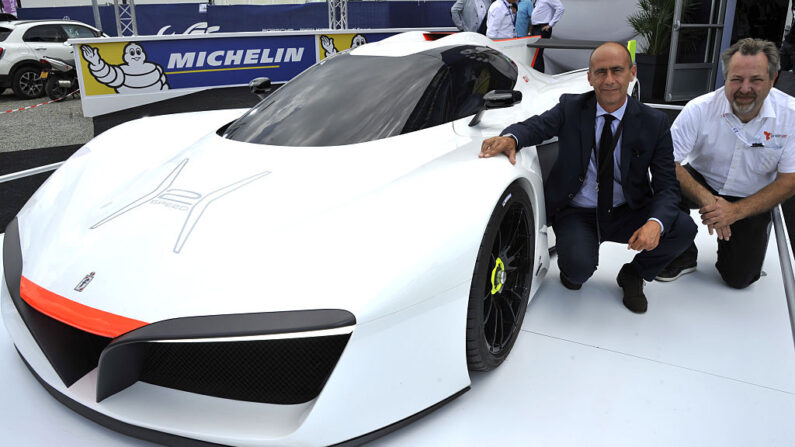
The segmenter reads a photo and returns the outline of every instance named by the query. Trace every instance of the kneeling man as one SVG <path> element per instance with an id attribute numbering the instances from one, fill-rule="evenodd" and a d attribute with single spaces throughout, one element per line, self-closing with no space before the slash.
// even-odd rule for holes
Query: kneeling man
<path id="1" fill-rule="evenodd" d="M 735 288 L 744 288 L 759 279 L 768 243 L 771 209 L 794 194 L 795 186 L 795 99 L 773 87 L 779 66 L 779 55 L 774 43 L 758 39 L 746 38 L 735 43 L 721 55 L 725 87 L 690 101 L 678 116 L 671 129 L 675 151 L 676 173 L 683 192 L 682 209 L 699 208 L 703 222 L 711 234 L 717 230 L 718 243 L 717 270 L 728 285 Z M 696 269 L 697 247 L 693 244 L 656 278 L 662 281 L 670 281 Z"/>
<path id="2" fill-rule="evenodd" d="M 563 95 L 556 106 L 540 115 L 509 126 L 498 136 L 483 141 L 480 157 L 487 158 L 504 152 L 514 164 L 516 152 L 523 147 L 536 145 L 554 136 L 559 136 L 559 155 L 544 188 L 547 216 L 556 234 L 558 262 L 563 285 L 576 291 L 593 274 L 598 265 L 599 246 L 604 240 L 628 244 L 628 248 L 640 251 L 631 262 L 624 265 L 618 273 L 617 282 L 623 290 L 623 303 L 631 311 L 643 314 L 647 309 L 647 300 L 643 292 L 644 280 L 652 281 L 668 263 L 684 251 L 694 239 L 697 229 L 690 216 L 679 210 L 680 192 L 675 173 L 671 138 L 666 115 L 627 96 L 627 88 L 637 72 L 627 48 L 618 43 L 609 41 L 594 50 L 589 61 L 588 79 L 595 91 L 577 95 Z"/>

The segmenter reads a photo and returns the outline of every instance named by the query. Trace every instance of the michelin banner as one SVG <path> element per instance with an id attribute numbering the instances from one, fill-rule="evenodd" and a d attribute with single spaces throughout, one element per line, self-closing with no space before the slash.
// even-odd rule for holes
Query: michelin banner
<path id="1" fill-rule="evenodd" d="M 209 88 L 247 85 L 255 77 L 268 77 L 274 83 L 285 83 L 323 58 L 360 45 L 380 40 L 404 30 L 347 30 L 343 32 L 299 32 L 217 33 L 209 35 L 142 36 L 126 38 L 82 39 L 69 41 L 75 48 L 80 86 L 83 96 L 83 114 L 89 117 L 163 100 Z"/>
<path id="2" fill-rule="evenodd" d="M 185 88 L 223 86 L 247 84 L 251 79 L 266 76 L 276 83 L 288 81 L 302 71 L 315 63 L 314 36 L 274 36 L 266 39 L 254 37 L 219 39 L 172 40 L 160 41 L 137 41 L 85 44 L 79 46 L 85 96 L 112 94 L 131 94 Z"/>

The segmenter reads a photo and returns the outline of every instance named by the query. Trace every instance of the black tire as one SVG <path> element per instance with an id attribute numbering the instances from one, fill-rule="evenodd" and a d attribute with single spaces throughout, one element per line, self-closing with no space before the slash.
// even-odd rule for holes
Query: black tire
<path id="1" fill-rule="evenodd" d="M 12 88 L 16 96 L 23 99 L 31 99 L 43 96 L 44 92 L 44 82 L 40 77 L 41 69 L 33 66 L 25 66 L 16 70 L 13 77 L 12 84 Z"/>
<path id="2" fill-rule="evenodd" d="M 500 365 L 509 354 L 521 328 L 529 297 L 534 266 L 535 228 L 532 206 L 528 196 L 515 181 L 502 195 L 494 210 L 486 228 L 478 253 L 469 298 L 466 334 L 467 363 L 470 370 L 489 371 Z"/>
<path id="3" fill-rule="evenodd" d="M 53 76 L 49 76 L 45 85 L 45 91 L 47 95 L 50 99 L 55 100 L 59 99 L 65 96 L 70 92 L 68 88 L 61 87 L 58 85 L 58 81 L 57 77 Z"/>

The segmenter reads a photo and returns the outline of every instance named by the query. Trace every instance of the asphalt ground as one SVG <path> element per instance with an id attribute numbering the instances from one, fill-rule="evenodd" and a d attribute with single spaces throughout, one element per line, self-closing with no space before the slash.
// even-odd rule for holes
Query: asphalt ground
<path id="1" fill-rule="evenodd" d="M 6 89 L 0 96 L 0 152 L 6 152 L 63 146 L 68 145 L 83 144 L 93 137 L 94 133 L 92 118 L 85 118 L 82 113 L 81 100 L 69 97 L 54 103 L 39 106 L 26 110 L 3 113 L 6 111 L 48 102 L 49 98 L 45 97 L 28 100 L 17 99 L 11 89 Z"/>

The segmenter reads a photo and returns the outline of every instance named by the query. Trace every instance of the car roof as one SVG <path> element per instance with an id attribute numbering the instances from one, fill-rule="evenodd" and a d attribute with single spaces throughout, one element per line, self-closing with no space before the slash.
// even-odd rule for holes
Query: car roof
<path id="1" fill-rule="evenodd" d="M 84 25 L 89 27 L 94 28 L 94 27 L 86 23 L 74 20 L 56 19 L 43 19 L 39 20 L 22 20 L 4 21 L 0 21 L 0 26 L 14 28 L 26 25 L 45 24 L 77 24 Z"/>

